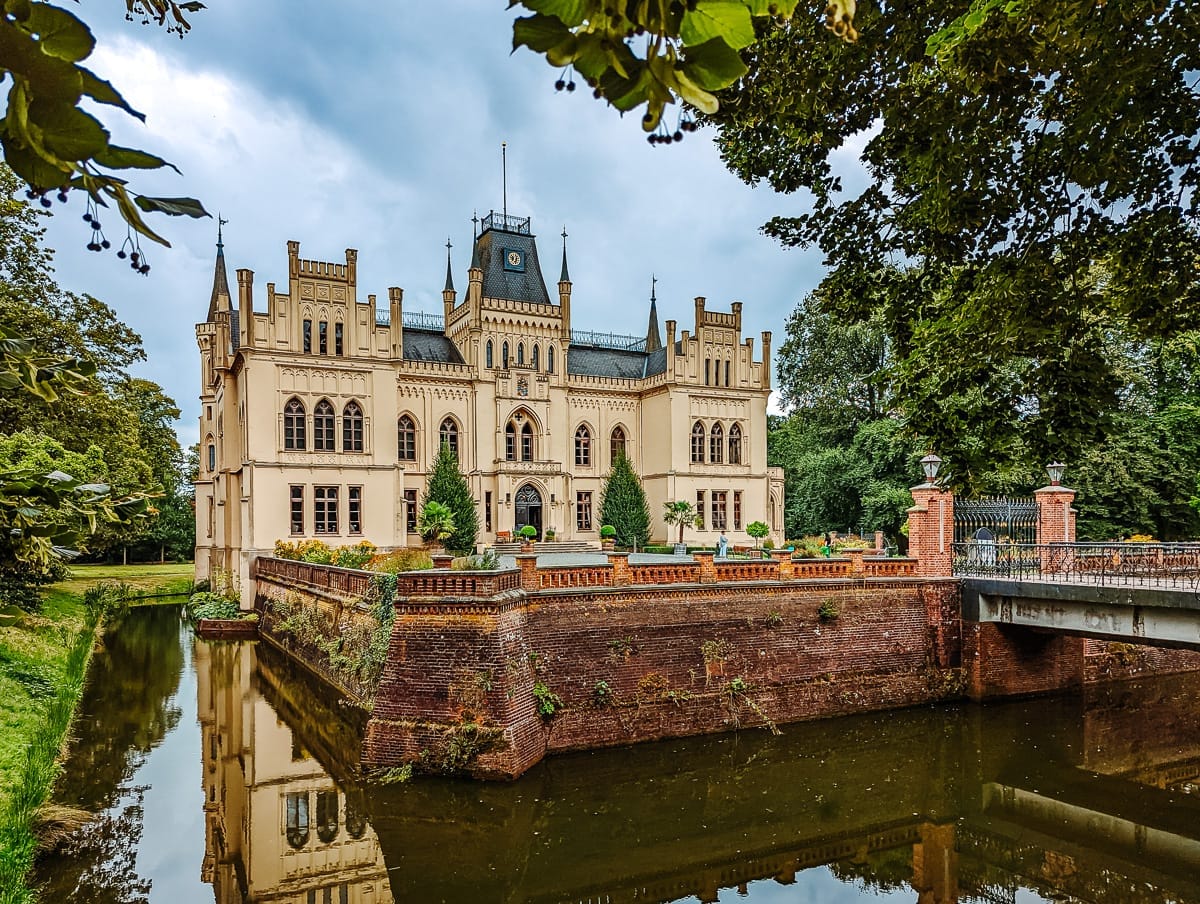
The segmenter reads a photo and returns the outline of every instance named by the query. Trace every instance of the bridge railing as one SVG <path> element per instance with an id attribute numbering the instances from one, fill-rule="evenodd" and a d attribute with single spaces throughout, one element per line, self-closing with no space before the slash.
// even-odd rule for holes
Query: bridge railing
<path id="1" fill-rule="evenodd" d="M 955 576 L 1082 583 L 1104 586 L 1124 586 L 1145 585 L 1194 588 L 1200 587 L 1200 543 L 1073 543 L 1033 544 L 971 541 L 954 544 L 954 572 Z"/>

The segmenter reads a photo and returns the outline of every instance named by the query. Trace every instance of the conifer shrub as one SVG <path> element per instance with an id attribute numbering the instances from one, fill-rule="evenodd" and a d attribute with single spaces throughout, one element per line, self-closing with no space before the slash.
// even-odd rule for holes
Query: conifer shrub
<path id="1" fill-rule="evenodd" d="M 430 475 L 426 491 L 426 500 L 438 502 L 448 507 L 453 515 L 454 531 L 444 542 L 448 550 L 459 553 L 471 553 L 475 549 L 478 532 L 478 516 L 474 499 L 467 481 L 460 469 L 457 458 L 450 450 L 448 444 L 442 444 Z"/>
<path id="2" fill-rule="evenodd" d="M 638 548 L 644 547 L 649 542 L 651 518 L 645 493 L 639 478 L 624 455 L 619 455 L 602 487 L 600 510 L 602 525 L 611 525 L 615 530 L 615 539 L 618 546 Z"/>

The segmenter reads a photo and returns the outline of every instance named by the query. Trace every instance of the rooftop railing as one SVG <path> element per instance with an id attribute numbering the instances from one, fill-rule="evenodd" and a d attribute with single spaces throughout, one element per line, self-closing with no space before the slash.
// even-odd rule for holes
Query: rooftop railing
<path id="1" fill-rule="evenodd" d="M 571 330 L 570 340 L 573 345 L 589 346 L 617 350 L 640 352 L 646 352 L 646 338 L 605 332 L 599 332 L 587 330 Z"/>
<path id="2" fill-rule="evenodd" d="M 482 231 L 492 229 L 526 235 L 531 235 L 531 219 L 527 217 L 521 218 L 491 211 L 482 218 Z"/>
<path id="3" fill-rule="evenodd" d="M 433 313 L 417 311 L 402 311 L 402 324 L 404 328 L 435 331 L 440 332 L 444 330 L 444 319 L 443 315 Z M 391 322 L 390 311 L 386 309 L 377 309 L 375 313 L 375 321 L 377 326 L 389 326 Z"/>

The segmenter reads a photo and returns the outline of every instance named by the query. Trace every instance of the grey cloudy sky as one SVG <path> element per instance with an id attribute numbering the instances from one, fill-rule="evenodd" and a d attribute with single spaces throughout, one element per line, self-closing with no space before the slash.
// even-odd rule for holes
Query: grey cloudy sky
<path id="1" fill-rule="evenodd" d="M 659 315 L 692 329 L 693 296 L 704 295 L 716 309 L 743 300 L 745 335 L 773 330 L 777 346 L 787 314 L 821 276 L 819 253 L 784 249 L 758 231 L 771 215 L 804 210 L 805 200 L 746 186 L 725 170 L 708 135 L 696 132 L 679 145 L 650 147 L 635 115 L 623 119 L 582 90 L 555 93 L 556 72 L 528 50 L 510 55 L 512 12 L 502 0 L 302 2 L 298 0 L 210 1 L 182 42 L 158 29 L 125 22 L 118 3 L 90 4 L 83 10 L 99 39 L 91 68 L 114 83 L 147 118 L 146 126 L 106 108 L 101 114 L 119 142 L 164 155 L 185 173 L 135 173 L 134 188 L 150 194 L 195 196 L 230 221 L 224 232 L 228 267 L 255 270 L 256 309 L 263 310 L 266 282 L 286 286 L 286 240 L 300 240 L 302 257 L 339 261 L 348 246 L 359 249 L 359 298 L 403 286 L 406 310 L 440 311 L 446 236 L 453 240 L 455 281 L 464 290 L 474 212 L 501 206 L 500 142 L 508 142 L 508 209 L 532 217 L 550 285 L 556 279 L 560 231 L 568 229 L 574 327 L 640 334 L 645 328 L 651 272 L 658 276 Z M 216 220 L 151 219 L 175 246 L 169 250 L 143 242 L 153 271 L 138 277 L 113 256 L 86 252 L 89 233 L 77 202 L 57 210 L 48 231 L 62 285 L 105 299 L 144 338 L 149 360 L 138 373 L 160 383 L 182 407 L 181 440 L 195 441 L 199 366 L 192 325 L 205 315 L 212 279 Z M 125 236 L 114 213 L 104 223 L 115 245 Z"/>

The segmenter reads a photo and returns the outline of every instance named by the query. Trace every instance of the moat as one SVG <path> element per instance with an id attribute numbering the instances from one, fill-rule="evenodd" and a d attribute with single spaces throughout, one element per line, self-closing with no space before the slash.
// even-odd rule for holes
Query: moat
<path id="1" fill-rule="evenodd" d="M 865 898 L 929 902 L 1058 900 L 1200 902 L 1200 674 L 1088 688 L 1082 694 L 1003 704 L 927 707 L 784 726 L 778 738 L 760 730 L 556 756 L 539 763 L 517 782 L 500 784 L 420 778 L 403 785 L 368 785 L 357 772 L 363 716 L 264 644 L 197 642 L 172 606 L 135 609 L 109 628 L 95 659 L 57 801 L 101 813 L 63 852 L 41 862 L 42 901 L 319 904 L 407 902 L 845 901 Z"/>

